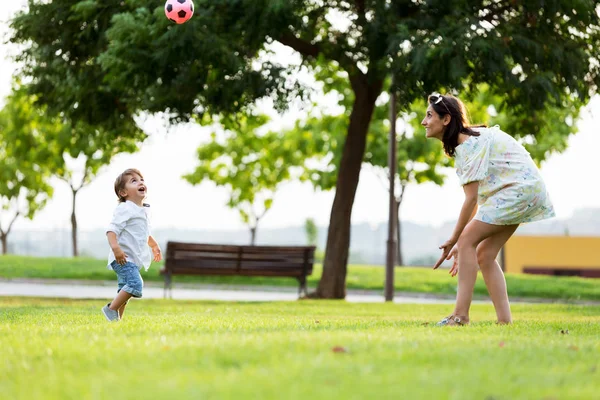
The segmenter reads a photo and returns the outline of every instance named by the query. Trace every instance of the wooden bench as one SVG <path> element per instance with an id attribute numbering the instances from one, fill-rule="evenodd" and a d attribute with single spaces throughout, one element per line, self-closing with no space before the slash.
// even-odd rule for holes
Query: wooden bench
<path id="1" fill-rule="evenodd" d="M 177 275 L 247 276 L 280 277 L 292 277 L 297 279 L 299 283 L 299 296 L 307 291 L 306 281 L 308 276 L 312 274 L 315 248 L 314 246 L 247 246 L 168 242 L 164 267 L 160 270 L 160 274 L 164 276 L 165 281 L 164 290 L 164 296 L 167 297 L 167 290 L 172 298 L 172 276 Z"/>

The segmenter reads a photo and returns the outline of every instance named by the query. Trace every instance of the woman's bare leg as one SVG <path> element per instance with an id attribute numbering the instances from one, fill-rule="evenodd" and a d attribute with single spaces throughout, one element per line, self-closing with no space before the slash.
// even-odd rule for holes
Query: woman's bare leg
<path id="1" fill-rule="evenodd" d="M 490 237 L 511 231 L 509 238 L 516 228 L 514 225 L 509 226 L 501 225 L 492 225 L 473 219 L 467 226 L 461 235 L 457 243 L 459 264 L 458 281 L 458 290 L 456 303 L 453 315 L 458 317 L 465 322 L 469 322 L 469 312 L 478 271 L 477 248 L 481 242 Z"/>
<path id="2" fill-rule="evenodd" d="M 496 259 L 502 247 L 514 233 L 519 225 L 511 225 L 510 227 L 482 241 L 477 248 L 477 260 L 490 296 L 496 311 L 498 323 L 511 323 L 512 319 L 506 285 L 505 277 L 501 268 Z"/>

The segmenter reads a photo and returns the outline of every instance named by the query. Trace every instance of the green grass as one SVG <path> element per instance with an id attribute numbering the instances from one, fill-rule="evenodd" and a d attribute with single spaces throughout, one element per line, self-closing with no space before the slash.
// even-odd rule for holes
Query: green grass
<path id="1" fill-rule="evenodd" d="M 42 258 L 11 256 L 2 256 L 0 260 L 0 277 L 9 278 L 40 278 L 63 279 L 115 280 L 114 272 L 107 269 L 104 260 L 77 258 Z M 507 279 L 509 295 L 515 297 L 528 297 L 567 300 L 593 300 L 600 301 L 600 279 L 591 279 L 572 277 L 557 277 L 526 275 L 514 275 L 508 274 Z M 456 294 L 456 279 L 449 277 L 446 270 L 433 271 L 427 268 L 395 268 L 395 287 L 397 291 L 442 294 Z M 290 278 L 239 277 L 217 277 L 199 276 L 185 277 L 174 277 L 175 286 L 179 282 L 191 282 L 239 285 L 297 286 L 296 281 Z M 350 289 L 383 290 L 385 272 L 383 267 L 349 265 L 346 285 Z M 158 273 L 163 263 L 153 264 L 151 268 L 144 276 L 145 281 L 162 281 L 163 279 Z M 322 270 L 320 265 L 315 265 L 314 271 L 309 280 L 309 287 L 316 287 Z M 487 295 L 487 290 L 480 276 L 475 289 L 476 295 Z"/>
<path id="2" fill-rule="evenodd" d="M 487 305 L 474 305 L 471 316 L 474 322 L 471 326 L 438 328 L 431 323 L 448 314 L 448 305 L 353 304 L 337 301 L 309 301 L 270 303 L 241 303 L 152 300 L 132 301 L 124 321 L 109 324 L 100 313 L 101 301 L 22 298 L 0 298 L 0 391 L 3 399 L 244 399 L 365 399 L 597 399 L 600 379 L 600 306 L 556 305 L 514 305 L 515 323 L 511 326 L 498 326 L 493 323 L 493 308 Z M 335 346 L 345 347 L 346 352 L 333 352 Z"/>

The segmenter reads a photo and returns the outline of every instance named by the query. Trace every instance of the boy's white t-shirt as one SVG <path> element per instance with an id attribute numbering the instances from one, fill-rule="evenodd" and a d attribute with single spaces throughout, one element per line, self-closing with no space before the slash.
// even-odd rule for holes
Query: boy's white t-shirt
<path id="1" fill-rule="evenodd" d="M 150 228 L 149 207 L 145 206 L 141 207 L 131 201 L 126 201 L 119 204 L 115 210 L 111 221 L 106 232 L 114 232 L 117 236 L 118 244 L 125 253 L 127 261 L 136 264 L 140 270 L 143 267 L 147 271 L 151 263 L 152 257 L 151 250 L 148 244 L 148 240 L 150 235 Z M 111 248 L 108 258 L 108 269 L 112 269 L 111 264 L 116 259 Z"/>

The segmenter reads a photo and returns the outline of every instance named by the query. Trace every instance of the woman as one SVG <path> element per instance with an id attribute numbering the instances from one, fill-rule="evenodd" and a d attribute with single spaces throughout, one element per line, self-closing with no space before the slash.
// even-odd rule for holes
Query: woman
<path id="1" fill-rule="evenodd" d="M 470 126 L 464 105 L 458 98 L 448 95 L 433 94 L 429 97 L 426 115 L 421 124 L 426 128 L 426 136 L 442 141 L 446 154 L 454 158 L 458 176 L 465 193 L 465 200 L 452 235 L 440 248 L 443 254 L 433 268 L 438 268 L 444 260 L 455 259 L 449 273 L 453 276 L 458 275 L 458 290 L 455 308 L 453 314 L 441 320 L 437 325 L 464 325 L 469 323 L 469 313 L 478 267 L 481 271 L 496 311 L 498 323 L 507 324 L 512 322 L 504 274 L 496 260 L 498 253 L 520 224 L 554 217 L 554 210 L 539 171 L 527 151 L 513 138 L 496 127 Z"/>

